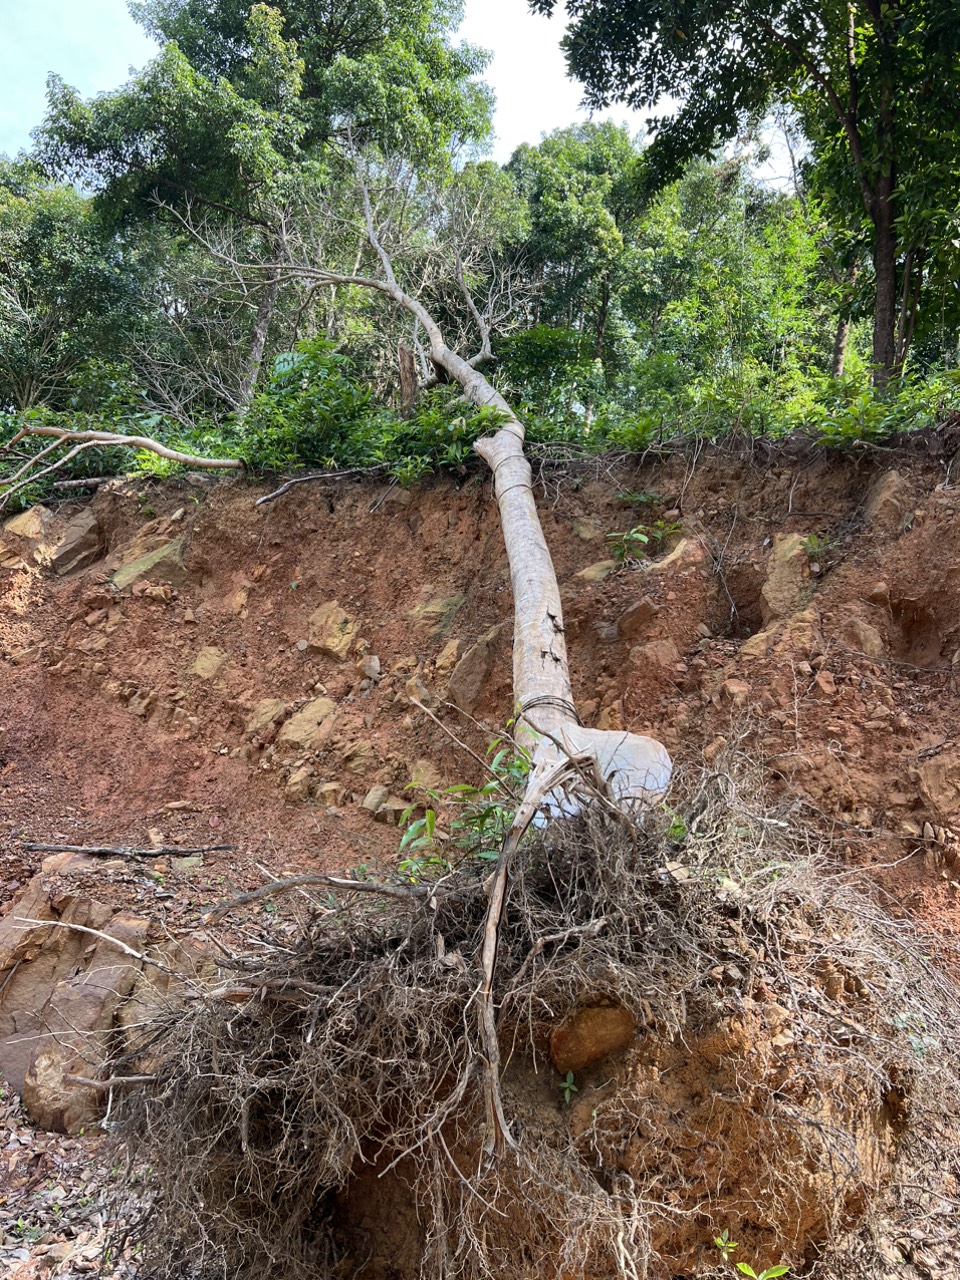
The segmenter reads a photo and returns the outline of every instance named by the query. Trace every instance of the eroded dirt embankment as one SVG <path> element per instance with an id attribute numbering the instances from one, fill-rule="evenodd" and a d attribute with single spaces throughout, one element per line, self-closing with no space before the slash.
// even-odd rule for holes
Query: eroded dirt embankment
<path id="1" fill-rule="evenodd" d="M 261 508 L 254 505 L 263 488 L 193 476 L 164 486 L 118 483 L 88 503 L 26 514 L 4 528 L 0 589 L 0 1066 L 43 1123 L 77 1132 L 97 1111 L 96 1096 L 82 1086 L 64 1090 L 64 1072 L 96 1075 L 117 1028 L 137 1017 L 138 967 L 68 929 L 23 931 L 17 914 L 109 931 L 183 966 L 209 949 L 208 908 L 273 876 L 377 866 L 398 860 L 398 816 L 411 799 L 455 782 L 481 780 L 480 766 L 440 725 L 481 754 L 510 717 L 511 594 L 499 523 L 485 476 L 408 492 L 344 481 L 299 488 Z M 838 866 L 867 868 L 893 912 L 905 912 L 954 941 L 960 926 L 956 828 L 960 828 L 960 738 L 956 733 L 956 672 L 960 667 L 960 489 L 953 488 L 941 438 L 898 452 L 845 458 L 798 449 L 745 457 L 717 451 L 547 474 L 538 497 L 561 584 L 574 687 L 583 723 L 656 734 L 691 771 L 725 761 L 738 747 L 761 765 L 771 793 L 795 802 L 796 820 L 829 838 Z M 24 843 L 157 849 L 156 856 L 90 856 L 28 850 Z M 647 561 L 615 556 L 640 541 L 609 535 L 674 530 Z M 235 912 L 222 935 L 255 940 L 266 903 Z M 13 1188 L 32 1185 L 12 1156 L 5 1176 Z"/>
<path id="2" fill-rule="evenodd" d="M 403 493 L 343 482 L 298 488 L 270 505 L 254 507 L 260 488 L 190 479 L 160 488 L 126 484 L 93 500 L 99 543 L 89 567 L 58 578 L 31 564 L 37 540 L 6 538 L 31 566 L 0 571 L 0 641 L 2 873 L 7 899 L 39 866 L 39 857 L 23 857 L 19 841 L 181 846 L 235 844 L 236 852 L 206 855 L 202 866 L 154 868 L 185 886 L 155 885 L 156 908 L 188 920 L 213 899 L 260 882 L 259 861 L 276 871 L 343 868 L 396 856 L 396 812 L 409 784 L 473 780 L 478 768 L 410 698 L 430 705 L 457 734 L 481 749 L 510 715 L 510 590 L 498 520 L 484 477 Z M 563 590 L 573 681 L 584 722 L 657 734 L 682 763 L 713 759 L 724 742 L 739 738 L 775 784 L 800 794 L 852 862 L 900 865 L 878 873 L 902 905 L 947 927 L 958 920 L 950 828 L 960 820 L 960 740 L 956 740 L 956 660 L 960 647 L 960 491 L 946 482 L 942 462 L 913 455 L 851 459 L 824 454 L 748 460 L 713 453 L 551 481 L 541 495 L 543 519 Z M 607 536 L 664 519 L 682 526 L 653 563 L 615 563 Z M 90 872 L 122 900 L 129 869 L 100 862 Z M 631 507 L 623 493 L 658 497 Z"/>

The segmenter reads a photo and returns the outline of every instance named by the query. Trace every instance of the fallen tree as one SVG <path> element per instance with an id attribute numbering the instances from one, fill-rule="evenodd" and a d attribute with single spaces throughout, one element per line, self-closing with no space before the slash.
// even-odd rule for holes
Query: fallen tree
<path id="1" fill-rule="evenodd" d="M 453 239 L 430 254 L 434 273 L 439 260 L 461 301 L 479 347 L 469 358 L 450 347 L 437 320 L 418 296 L 399 284 L 392 255 L 377 228 L 374 209 L 384 207 L 384 199 L 373 200 L 368 168 L 357 154 L 351 162 L 363 210 L 366 247 L 380 273 L 376 275 L 338 272 L 304 261 L 288 265 L 294 255 L 289 245 L 283 261 L 267 266 L 271 280 L 292 272 L 302 281 L 329 287 L 359 287 L 382 295 L 415 322 L 422 369 L 431 368 L 459 386 L 467 403 L 494 413 L 499 429 L 476 442 L 475 450 L 491 470 L 509 564 L 514 605 L 513 673 L 514 709 L 518 746 L 529 755 L 531 766 L 523 799 L 504 844 L 490 888 L 482 962 L 480 1012 L 487 1057 L 488 1154 L 492 1155 L 513 1143 L 498 1100 L 499 1056 L 495 1026 L 493 984 L 498 932 L 506 898 L 510 861 L 523 834 L 541 807 L 552 816 L 573 816 L 594 799 L 603 798 L 628 811 L 666 793 L 673 765 L 664 747 L 653 739 L 627 732 L 590 729 L 580 724 L 571 688 L 559 585 L 536 508 L 531 469 L 523 450 L 525 434 L 521 420 L 479 367 L 492 359 L 491 324 L 496 308 L 491 300 L 479 306 L 468 283 L 471 253 L 479 247 L 469 243 L 469 227 L 478 227 L 475 209 L 458 227 L 455 219 L 445 221 Z M 55 442 L 15 473 L 0 504 L 29 482 L 60 467 L 85 448 L 106 444 L 149 450 L 164 458 L 192 466 L 238 469 L 244 464 L 234 459 L 200 459 L 176 452 L 146 437 L 125 437 L 106 432 L 76 432 L 25 422 L 12 444 L 30 436 L 55 436 Z M 38 472 L 37 462 L 64 445 L 71 447 Z M 206 247 L 214 256 L 223 255 L 223 247 L 211 241 Z"/>
<path id="2" fill-rule="evenodd" d="M 76 430 L 32 421 L 27 418 L 9 440 L 0 446 L 0 453 L 14 458 L 18 445 L 25 440 L 35 438 L 52 438 L 52 443 L 23 459 L 21 465 L 0 484 L 0 511 L 4 510 L 14 496 L 39 481 L 61 470 L 86 450 L 109 447 L 145 451 L 171 462 L 196 469 L 244 470 L 244 461 L 234 458 L 214 458 L 186 453 L 169 447 L 151 437 L 98 430 Z M 68 481 L 63 484 L 93 483 Z M 103 478 L 97 477 L 96 484 L 102 483 Z"/>

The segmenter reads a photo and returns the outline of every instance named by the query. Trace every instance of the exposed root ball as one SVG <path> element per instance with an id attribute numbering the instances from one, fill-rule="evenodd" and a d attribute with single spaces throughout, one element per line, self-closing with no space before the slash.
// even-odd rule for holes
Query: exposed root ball
<path id="1" fill-rule="evenodd" d="M 432 1278 L 687 1277 L 712 1275 L 721 1260 L 712 1239 L 726 1228 L 755 1270 L 780 1262 L 838 1277 L 855 1253 L 858 1277 L 878 1276 L 867 1212 L 903 1213 L 911 1196 L 935 1214 L 944 1189 L 958 1086 L 958 994 L 928 963 L 915 936 L 826 872 L 787 824 L 752 808 L 722 778 L 693 795 L 684 819 L 649 821 L 642 829 L 602 817 L 555 826 L 520 854 L 500 942 L 496 974 L 505 1110 L 520 1150 L 485 1168 L 475 999 L 484 902 L 481 871 L 470 866 L 441 882 L 430 901 L 362 900 L 320 918 L 298 942 L 240 962 L 228 985 L 193 991 L 184 1011 L 146 1030 L 161 1086 L 131 1106 L 126 1127 L 138 1161 L 155 1170 L 155 1208 L 143 1236 L 149 1274 L 163 1276 Z"/>

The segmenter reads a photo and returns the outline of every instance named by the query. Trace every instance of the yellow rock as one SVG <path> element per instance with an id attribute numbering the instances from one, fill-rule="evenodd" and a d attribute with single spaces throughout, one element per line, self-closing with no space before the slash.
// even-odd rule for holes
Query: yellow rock
<path id="1" fill-rule="evenodd" d="M 574 576 L 574 580 L 587 583 L 600 582 L 616 570 L 617 566 L 617 560 L 603 560 L 595 563 L 578 572 Z"/>
<path id="2" fill-rule="evenodd" d="M 260 733 L 283 714 L 287 704 L 281 699 L 268 698 L 258 701 L 248 719 L 245 729 L 246 735 L 252 736 Z"/>
<path id="3" fill-rule="evenodd" d="M 213 647 L 206 646 L 201 649 L 194 662 L 192 669 L 192 673 L 203 679 L 212 679 L 217 675 L 226 662 L 228 655 L 223 651 Z"/>
<path id="4" fill-rule="evenodd" d="M 311 616 L 309 622 L 309 647 L 316 652 L 323 653 L 340 661 L 345 660 L 360 630 L 360 623 L 348 615 L 341 607 L 337 601 L 331 601 L 320 606 Z"/>
<path id="5" fill-rule="evenodd" d="M 278 743 L 282 746 L 305 750 L 316 750 L 326 742 L 333 728 L 336 705 L 331 698 L 321 697 L 308 703 L 284 724 L 278 736 Z"/>

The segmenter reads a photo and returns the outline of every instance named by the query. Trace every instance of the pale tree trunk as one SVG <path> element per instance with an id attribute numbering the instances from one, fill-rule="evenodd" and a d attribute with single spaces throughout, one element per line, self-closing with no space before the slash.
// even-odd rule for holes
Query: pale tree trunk
<path id="1" fill-rule="evenodd" d="M 837 322 L 831 364 L 831 374 L 835 379 L 843 376 L 851 326 L 851 312 L 854 287 L 858 276 L 859 264 L 855 260 L 848 267 L 844 275 L 844 293 Z"/>
<path id="2" fill-rule="evenodd" d="M 482 350 L 468 361 L 449 348 L 435 319 L 417 299 L 398 286 L 390 259 L 376 237 L 367 200 L 368 235 L 383 267 L 384 279 L 315 273 L 329 283 L 361 285 L 386 295 L 419 322 L 428 338 L 430 361 L 460 385 L 467 401 L 479 408 L 493 408 L 501 414 L 501 428 L 476 443 L 475 450 L 491 469 L 510 569 L 514 608 L 513 678 L 518 743 L 532 759 L 524 796 L 503 845 L 490 883 L 482 949 L 478 1015 L 484 1051 L 485 1153 L 491 1161 L 515 1144 L 502 1108 L 499 1083 L 500 1061 L 494 993 L 494 977 L 500 923 L 506 902 L 510 864 L 522 835 L 542 807 L 552 816 L 571 816 L 603 793 L 622 810 L 643 806 L 666 792 L 673 765 L 664 747 L 655 740 L 631 733 L 584 728 L 579 723 L 570 682 L 559 587 L 534 500 L 531 469 L 523 453 L 525 430 L 510 405 L 475 366 L 490 355 L 489 335 L 481 322 Z"/>
<path id="3" fill-rule="evenodd" d="M 280 283 L 280 275 L 279 268 L 273 268 L 268 276 L 259 302 L 242 380 L 237 399 L 238 412 L 241 417 L 245 415 L 251 404 L 263 361 L 270 325 L 275 311 Z"/>
<path id="4" fill-rule="evenodd" d="M 222 469 L 242 471 L 245 466 L 243 460 L 202 457 L 174 450 L 151 438 L 96 430 L 72 430 L 25 421 L 4 447 L 11 450 L 20 440 L 30 437 L 51 438 L 52 442 L 30 458 L 0 485 L 0 512 L 5 508 L 14 495 L 38 481 L 60 470 L 68 463 L 88 449 L 107 446 L 149 451 L 164 459 L 195 469 Z"/>

